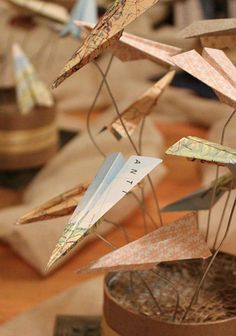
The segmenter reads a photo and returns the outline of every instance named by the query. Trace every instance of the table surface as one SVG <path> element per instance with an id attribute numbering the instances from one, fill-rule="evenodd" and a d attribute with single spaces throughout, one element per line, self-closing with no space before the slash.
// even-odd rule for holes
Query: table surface
<path id="1" fill-rule="evenodd" d="M 99 240 L 89 244 L 81 250 L 79 254 L 75 256 L 48 278 L 42 278 L 28 265 L 19 257 L 6 244 L 0 243 L 0 324 L 27 310 L 47 299 L 92 276 L 84 275 L 77 275 L 74 271 L 81 266 L 99 257 L 110 251 L 109 247 Z M 166 157 L 164 162 L 168 170 L 167 176 L 156 187 L 158 194 L 161 207 L 185 195 L 200 186 L 201 180 L 201 168 L 199 163 L 188 161 L 180 158 Z M 191 135 L 202 137 L 206 137 L 207 130 L 184 123 L 173 124 L 169 123 L 158 123 L 157 126 L 164 136 L 166 148 L 184 136 Z M 139 209 L 122 223 L 126 226 L 129 236 L 133 239 L 139 237 L 143 232 L 143 227 L 142 216 Z M 0 207 L 16 203 L 19 198 L 15 191 L 4 189 L 0 189 Z M 105 237 L 116 245 L 122 245 L 124 239 L 119 231 L 115 230 L 110 233 Z M 165 223 L 170 222 L 183 214 L 164 214 L 163 218 Z M 150 196 L 146 201 L 150 212 L 154 215 L 155 211 L 155 204 Z"/>

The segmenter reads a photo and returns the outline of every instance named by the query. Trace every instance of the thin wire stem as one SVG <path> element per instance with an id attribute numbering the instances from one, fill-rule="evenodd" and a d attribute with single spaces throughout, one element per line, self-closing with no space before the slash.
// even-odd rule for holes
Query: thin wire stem
<path id="1" fill-rule="evenodd" d="M 93 135 L 91 128 L 91 120 L 92 112 L 93 112 L 105 82 L 107 76 L 111 67 L 113 60 L 114 56 L 112 55 L 106 69 L 101 82 L 99 86 L 98 90 L 93 101 L 89 110 L 87 114 L 86 122 L 86 126 L 89 137 L 91 141 L 99 153 L 104 157 L 106 157 L 106 154 L 105 154 L 97 143 Z M 96 67 L 98 66 L 96 62 L 93 62 L 93 63 Z"/>
<path id="2" fill-rule="evenodd" d="M 123 234 L 125 242 L 128 244 L 130 241 L 129 237 L 126 231 L 123 226 L 119 223 L 117 223 L 113 221 L 105 219 L 104 220 L 105 222 L 114 226 L 119 229 L 120 229 L 120 230 Z"/>
<path id="3" fill-rule="evenodd" d="M 217 249 L 213 255 L 210 262 L 201 279 L 194 294 L 188 307 L 183 317 L 181 322 L 183 323 L 187 317 L 187 316 L 191 309 L 196 299 L 199 295 L 199 293 L 202 287 L 203 286 L 207 276 L 217 256 L 225 240 L 226 239 L 231 226 L 231 224 L 235 209 L 236 205 L 236 198 L 235 198 L 231 211 L 229 219 L 225 233 Z"/>
<path id="4" fill-rule="evenodd" d="M 168 279 L 159 274 L 157 271 L 152 270 L 153 273 L 161 279 L 166 282 L 169 283 L 176 293 L 176 302 L 175 309 L 172 319 L 173 322 L 175 322 L 177 316 L 178 310 L 178 309 L 180 306 L 180 295 L 178 290 L 174 284 L 173 282 L 172 282 Z"/>
<path id="5" fill-rule="evenodd" d="M 106 87 L 111 99 L 117 115 L 120 122 L 125 132 L 128 139 L 134 150 L 137 155 L 140 155 L 139 151 L 136 146 L 132 138 L 129 133 L 128 129 L 127 129 L 125 124 L 123 120 L 116 101 L 114 97 L 108 82 L 99 64 L 95 63 L 95 64 L 97 68 L 104 80 L 104 83 Z M 150 184 L 152 193 L 153 193 L 154 199 L 156 206 L 159 219 L 161 226 L 163 225 L 163 221 L 160 209 L 159 202 L 153 183 L 151 179 L 150 175 L 147 176 Z"/>
<path id="6" fill-rule="evenodd" d="M 214 242 L 212 250 L 214 251 L 216 247 L 217 242 L 219 237 L 219 233 L 220 234 L 223 222 L 227 208 L 230 198 L 231 194 L 234 181 L 232 181 L 230 187 L 228 191 L 228 194 L 226 200 L 221 217 L 218 227 Z"/>
<path id="7" fill-rule="evenodd" d="M 212 213 L 212 209 L 215 201 L 216 193 L 217 186 L 219 177 L 219 166 L 217 166 L 216 171 L 215 183 L 214 186 L 211 201 L 210 207 L 208 215 L 207 224 L 206 238 L 206 242 L 208 242 L 209 236 L 210 228 Z M 236 112 L 236 108 L 231 114 L 224 125 L 222 131 L 221 135 L 221 139 L 220 144 L 223 145 L 224 143 L 225 136 L 226 130 L 229 124 L 234 116 Z"/>
<path id="8" fill-rule="evenodd" d="M 141 272 L 135 272 L 140 279 L 144 286 L 147 290 L 154 303 L 160 314 L 162 314 L 162 310 L 156 298 L 147 282 L 146 282 L 144 278 L 140 273 Z"/>
<path id="9" fill-rule="evenodd" d="M 117 248 L 117 247 L 106 239 L 95 230 L 94 231 L 95 235 L 100 239 L 107 245 L 113 249 L 114 250 L 118 249 Z"/>

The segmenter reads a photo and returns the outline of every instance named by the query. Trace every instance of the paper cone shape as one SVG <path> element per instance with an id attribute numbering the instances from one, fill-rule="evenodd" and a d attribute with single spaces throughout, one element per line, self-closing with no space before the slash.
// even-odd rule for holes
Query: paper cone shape
<path id="1" fill-rule="evenodd" d="M 16 86 L 17 98 L 19 109 L 22 114 L 26 114 L 30 112 L 34 107 L 38 106 L 51 107 L 55 104 L 52 96 L 49 90 L 46 86 L 38 77 L 31 63 L 18 44 L 14 44 L 13 49 L 13 54 L 15 69 Z"/>
<path id="2" fill-rule="evenodd" d="M 87 37 L 79 49 L 74 54 L 62 71 L 54 83 L 54 87 L 56 87 L 66 79 L 78 70 L 90 62 L 110 46 L 114 44 L 120 37 L 124 28 L 132 22 L 160 0 L 121 0 L 123 1 L 116 0 L 113 5 L 109 8 L 105 14 Z"/>
<path id="3" fill-rule="evenodd" d="M 107 272 L 144 270 L 149 269 L 162 262 L 174 261 L 201 258 L 208 258 L 211 254 L 204 240 L 199 233 L 197 229 L 197 215 L 192 213 L 168 225 L 166 225 L 150 233 L 135 241 L 108 254 L 94 262 L 88 266 L 78 271 L 83 273 L 101 271 Z"/>
<path id="4" fill-rule="evenodd" d="M 172 80 L 175 74 L 175 71 L 170 71 L 150 89 L 140 98 L 129 107 L 121 114 L 122 120 L 126 127 L 128 131 L 129 135 L 131 135 L 144 118 L 150 114 L 153 108 L 157 103 L 163 92 L 168 87 Z M 123 126 L 118 116 L 110 125 L 103 129 L 109 129 L 114 136 L 119 140 L 127 136 Z"/>
<path id="5" fill-rule="evenodd" d="M 60 35 L 63 36 L 67 36 L 65 35 L 71 34 L 77 38 L 81 37 L 80 36 L 80 28 L 76 25 L 74 21 L 76 20 L 88 22 L 94 24 L 96 24 L 98 19 L 97 14 L 97 7 L 96 0 L 77 0 L 71 12 L 70 18 L 66 24 L 65 25 Z"/>
<path id="6" fill-rule="evenodd" d="M 235 177 L 231 174 L 227 174 L 212 182 L 210 186 L 200 189 L 194 192 L 175 202 L 170 204 L 162 209 L 162 212 L 188 211 L 210 210 L 212 204 L 212 198 L 214 193 L 215 195 L 213 205 L 217 203 L 220 198 L 232 187 L 235 188 L 236 186 L 236 182 Z M 216 184 L 217 182 L 215 194 L 214 192 L 215 182 Z"/>

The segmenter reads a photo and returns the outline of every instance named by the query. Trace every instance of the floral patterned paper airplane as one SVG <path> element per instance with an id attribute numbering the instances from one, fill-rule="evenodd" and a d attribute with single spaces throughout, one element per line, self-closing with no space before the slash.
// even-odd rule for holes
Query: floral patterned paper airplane
<path id="1" fill-rule="evenodd" d="M 106 272 L 121 271 L 132 271 L 149 269 L 162 262 L 202 258 L 204 259 L 210 257 L 211 254 L 204 240 L 199 233 L 197 229 L 197 219 L 196 214 L 191 213 L 168 225 L 166 225 L 146 235 L 141 238 L 126 245 L 108 254 L 87 266 L 77 271 L 80 273 L 84 273 L 102 271 Z"/>
<path id="2" fill-rule="evenodd" d="M 202 57 L 198 52 L 194 50 L 189 51 L 172 57 L 173 62 L 179 67 L 212 88 L 217 94 L 221 101 L 235 108 L 236 106 L 236 68 L 223 51 L 217 49 L 205 48 L 204 47 Z"/>
<path id="3" fill-rule="evenodd" d="M 231 187 L 236 188 L 236 179 L 231 173 L 224 175 L 219 178 L 211 183 L 210 186 L 202 188 L 194 192 L 175 202 L 168 205 L 162 209 L 162 212 L 188 211 L 210 210 L 211 206 L 217 203 L 217 202 Z M 214 200 L 214 204 L 212 204 L 212 200 L 213 194 L 215 194 Z M 215 186 L 216 182 L 216 191 L 214 192 Z"/>
<path id="4" fill-rule="evenodd" d="M 207 141 L 207 140 L 196 137 L 189 136 L 183 138 L 172 146 L 166 151 L 166 154 L 180 156 L 188 158 L 192 160 L 200 160 L 204 162 L 213 163 L 220 166 L 224 166 L 229 168 L 235 175 L 236 171 L 236 150 L 219 144 Z"/>
<path id="5" fill-rule="evenodd" d="M 70 250 L 86 236 L 95 229 L 101 218 L 149 173 L 163 161 L 161 159 L 155 158 L 139 156 L 132 156 L 126 163 L 121 153 L 115 153 L 107 157 L 95 178 L 80 201 L 68 224 L 65 228 L 62 236 L 59 240 L 55 249 L 53 252 L 47 267 L 50 267 L 62 257 L 67 254 Z"/>
<path id="6" fill-rule="evenodd" d="M 43 82 L 39 80 L 34 68 L 18 44 L 13 44 L 13 55 L 15 67 L 16 88 L 18 105 L 21 113 L 26 114 L 28 113 L 36 106 L 52 107 L 54 105 L 54 101 L 52 96 L 49 90 Z"/>
<path id="7" fill-rule="evenodd" d="M 115 44 L 117 40 L 121 37 L 123 29 L 159 1 L 160 0 L 118 0 L 110 7 L 91 32 L 86 38 L 79 49 L 73 55 L 55 81 L 53 85 L 55 88 L 62 83 L 67 78 L 101 54 L 105 50 L 109 47 Z"/>
<path id="8" fill-rule="evenodd" d="M 45 17 L 54 20 L 58 22 L 63 23 L 67 22 L 69 19 L 69 15 L 66 9 L 62 6 L 48 1 L 34 0 L 6 0 L 16 6 L 29 11 Z"/>
<path id="9" fill-rule="evenodd" d="M 145 117 L 150 114 L 153 108 L 157 103 L 158 100 L 164 91 L 170 83 L 175 75 L 175 71 L 170 71 L 150 89 L 141 97 L 137 100 L 122 113 L 121 112 L 121 117 L 124 123 L 129 134 L 132 135 L 132 134 L 143 119 Z M 106 130 L 106 129 L 110 130 L 113 135 L 119 140 L 127 136 L 127 135 L 119 118 L 117 117 L 109 126 L 105 127 L 102 131 Z"/>
<path id="10" fill-rule="evenodd" d="M 236 19 L 229 19 L 204 20 L 202 20 L 193 22 L 187 27 L 180 32 L 180 36 L 183 38 L 190 38 L 197 37 L 201 39 L 202 46 L 207 47 L 223 49 L 225 48 L 236 47 Z"/>
<path id="11" fill-rule="evenodd" d="M 171 60 L 171 56 L 175 55 L 181 52 L 181 49 L 179 48 L 140 37 L 129 33 L 123 32 L 121 38 L 109 49 L 113 54 L 123 62 L 147 59 L 163 66 L 169 67 L 174 65 L 173 61 Z M 76 21 L 77 26 L 84 31 L 85 35 L 91 32 L 94 26 L 88 22 Z"/>

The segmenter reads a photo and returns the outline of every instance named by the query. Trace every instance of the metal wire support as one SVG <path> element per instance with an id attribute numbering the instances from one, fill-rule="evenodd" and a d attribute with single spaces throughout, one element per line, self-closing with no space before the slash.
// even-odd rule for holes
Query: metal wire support
<path id="1" fill-rule="evenodd" d="M 215 182 L 212 195 L 210 208 L 209 210 L 207 222 L 206 241 L 207 243 L 208 241 L 210 229 L 211 218 L 212 214 L 212 210 L 214 203 L 216 195 L 217 183 L 218 183 L 219 175 L 219 166 L 217 166 L 216 171 Z M 236 113 L 236 108 L 231 114 L 224 125 L 222 131 L 221 135 L 221 139 L 220 144 L 223 145 L 224 143 L 225 136 L 226 130 L 231 121 L 235 115 Z"/>
<path id="2" fill-rule="evenodd" d="M 140 153 L 133 140 L 129 133 L 123 120 L 116 101 L 110 87 L 104 74 L 99 64 L 95 63 L 95 64 L 97 68 L 104 80 L 104 83 L 106 87 L 111 99 L 116 112 L 118 118 L 125 132 L 128 139 L 134 150 L 137 155 L 140 155 Z M 163 225 L 163 221 L 160 209 L 159 202 L 153 183 L 150 176 L 149 174 L 147 177 L 149 181 L 154 198 L 161 227 Z"/>
<path id="3" fill-rule="evenodd" d="M 210 262 L 207 267 L 199 283 L 195 292 L 187 309 L 183 317 L 181 322 L 183 323 L 186 320 L 187 316 L 191 309 L 196 299 L 199 295 L 199 293 L 211 268 L 227 236 L 230 229 L 232 220 L 234 213 L 236 205 L 236 198 L 235 198 L 231 211 L 229 219 L 225 233 L 217 249 L 213 255 Z"/>

